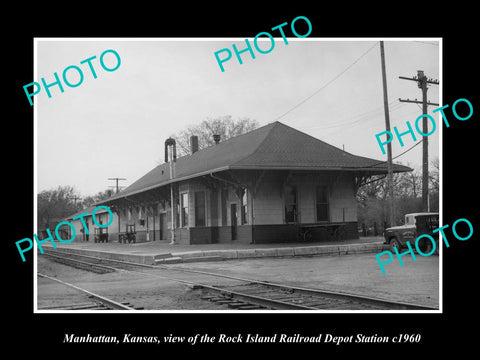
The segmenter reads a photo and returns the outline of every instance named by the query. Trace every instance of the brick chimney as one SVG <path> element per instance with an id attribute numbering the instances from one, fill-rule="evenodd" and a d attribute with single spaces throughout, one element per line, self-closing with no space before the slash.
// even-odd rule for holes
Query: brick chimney
<path id="1" fill-rule="evenodd" d="M 190 138 L 190 146 L 191 154 L 193 154 L 199 150 L 198 136 L 194 135 L 193 134 Z"/>

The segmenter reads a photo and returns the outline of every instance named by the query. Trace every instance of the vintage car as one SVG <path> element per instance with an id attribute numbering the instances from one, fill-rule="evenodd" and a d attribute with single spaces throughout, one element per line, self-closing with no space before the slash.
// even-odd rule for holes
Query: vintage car
<path id="1" fill-rule="evenodd" d="M 405 220 L 404 225 L 387 228 L 384 232 L 385 244 L 390 244 L 391 250 L 395 247 L 399 250 L 404 247 L 407 247 L 406 243 L 408 240 L 412 248 L 415 248 L 415 244 L 417 237 L 423 234 L 427 234 L 433 237 L 438 245 L 438 232 L 433 234 L 433 231 L 439 227 L 439 213 L 426 213 L 413 213 L 405 215 Z M 426 253 L 430 252 L 433 246 L 432 242 L 427 238 L 421 238 L 418 243 L 418 247 L 422 253 Z"/>

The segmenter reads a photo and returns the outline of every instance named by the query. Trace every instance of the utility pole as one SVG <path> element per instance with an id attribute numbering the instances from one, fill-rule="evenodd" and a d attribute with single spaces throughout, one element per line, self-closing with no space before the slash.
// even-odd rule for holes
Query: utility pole
<path id="1" fill-rule="evenodd" d="M 118 178 L 108 178 L 108 180 L 115 180 L 116 182 L 116 193 L 120 192 L 119 191 L 119 180 L 126 180 L 126 178 L 120 178 L 116 177 Z M 112 185 L 111 187 L 113 187 Z"/>
<path id="2" fill-rule="evenodd" d="M 407 102 L 411 103 L 422 104 L 422 114 L 427 116 L 427 109 L 428 105 L 439 105 L 437 104 L 428 102 L 427 97 L 428 84 L 433 84 L 437 85 L 439 84 L 438 80 L 434 80 L 426 77 L 423 70 L 417 70 L 417 76 L 412 78 L 399 76 L 400 79 L 416 81 L 418 86 L 422 91 L 422 101 L 406 99 L 406 100 L 399 99 L 400 102 Z M 428 212 L 430 209 L 429 202 L 428 181 L 429 177 L 428 158 L 428 136 L 424 136 L 422 147 L 423 151 L 422 160 L 422 210 Z M 427 119 L 424 115 L 423 120 L 423 127 L 422 132 L 427 135 L 428 132 L 428 124 Z"/>
<path id="3" fill-rule="evenodd" d="M 169 162 L 171 184 L 170 185 L 171 209 L 171 245 L 175 244 L 175 206 L 176 208 L 174 193 L 174 185 L 173 181 L 175 177 L 176 150 L 176 141 L 170 137 L 165 142 L 165 162 Z"/>
<path id="4" fill-rule="evenodd" d="M 395 226 L 394 200 L 393 183 L 392 154 L 391 141 L 387 145 L 387 170 L 388 172 L 387 177 L 388 197 L 389 199 L 390 227 Z M 390 121 L 389 116 L 388 97 L 387 86 L 386 73 L 385 60 L 384 45 L 383 41 L 380 41 L 381 64 L 382 70 L 383 93 L 384 105 L 385 119 L 386 131 L 390 132 Z"/>
<path id="5" fill-rule="evenodd" d="M 69 199 L 73 199 L 74 200 L 74 204 L 76 207 L 77 203 L 77 199 L 78 200 L 82 198 L 75 195 L 74 196 L 69 198 Z"/>

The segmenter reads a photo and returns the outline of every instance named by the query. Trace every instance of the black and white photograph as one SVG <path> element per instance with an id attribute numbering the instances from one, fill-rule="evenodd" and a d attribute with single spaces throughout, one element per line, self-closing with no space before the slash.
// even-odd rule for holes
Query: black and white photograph
<path id="1" fill-rule="evenodd" d="M 433 231 L 439 227 L 439 131 L 435 131 L 441 116 L 432 113 L 432 106 L 439 107 L 440 39 L 370 39 L 272 38 L 250 41 L 203 39 L 110 39 L 94 40 L 38 39 L 36 55 L 44 91 L 35 96 L 37 136 L 37 235 L 41 243 L 37 254 L 37 311 L 95 311 L 99 310 L 188 311 L 435 311 L 441 308 L 438 238 Z M 215 51 L 235 54 L 220 70 Z M 410 280 L 414 274 L 423 280 L 411 287 Z M 86 300 L 92 293 L 101 300 Z M 424 161 L 428 175 L 423 183 Z M 407 240 L 415 250 L 408 254 Z M 415 242 L 419 234 L 431 235 Z M 53 83 L 56 68 L 60 81 Z M 386 134 L 385 114 L 390 116 Z M 268 55 L 258 52 L 274 48 Z"/>
<path id="2" fill-rule="evenodd" d="M 90 354 L 89 348 L 119 356 L 127 349 L 148 356 L 168 351 L 230 354 L 233 349 L 308 349 L 321 356 L 323 350 L 345 354 L 356 347 L 373 355 L 387 352 L 412 354 L 420 350 L 436 351 L 452 343 L 470 347 L 473 334 L 462 325 L 469 316 L 475 274 L 476 234 L 475 149 L 476 94 L 470 87 L 475 81 L 471 51 L 466 46 L 471 33 L 432 26 L 434 21 L 418 9 L 401 21 L 371 16 L 340 21 L 342 14 L 320 13 L 292 10 L 265 15 L 211 16 L 191 21 L 173 14 L 158 23 L 146 21 L 135 30 L 107 18 L 95 29 L 88 19 L 82 32 L 75 28 L 25 31 L 13 74 L 15 100 L 5 102 L 19 111 L 10 134 L 23 140 L 5 149 L 9 172 L 8 196 L 11 218 L 8 224 L 8 256 L 14 299 L 9 302 L 21 326 L 45 337 L 31 340 L 66 351 Z M 433 27 L 415 29 L 423 21 Z"/>

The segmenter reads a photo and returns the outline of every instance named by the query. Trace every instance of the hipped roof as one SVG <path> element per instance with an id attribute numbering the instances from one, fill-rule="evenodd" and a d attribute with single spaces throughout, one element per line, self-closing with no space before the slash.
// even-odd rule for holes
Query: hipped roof
<path id="1" fill-rule="evenodd" d="M 63 221 L 71 220 L 75 217 L 76 217 L 85 213 L 88 213 L 87 217 L 90 216 L 92 216 L 93 211 L 95 210 L 97 206 L 96 205 L 92 205 L 92 206 L 85 208 L 61 220 L 65 220 Z M 99 214 L 107 212 L 108 211 L 103 208 L 101 208 L 94 213 Z"/>
<path id="2" fill-rule="evenodd" d="M 106 203 L 123 197 L 191 178 L 227 170 L 320 170 L 333 171 L 337 170 L 360 172 L 367 174 L 382 174 L 387 173 L 387 162 L 354 155 L 340 149 L 277 121 L 264 126 L 252 131 L 229 139 L 186 156 L 178 158 L 175 164 L 175 179 L 170 179 L 169 162 L 159 165 L 119 193 L 99 203 Z M 408 167 L 393 163 L 393 172 L 399 172 L 413 171 Z"/>

